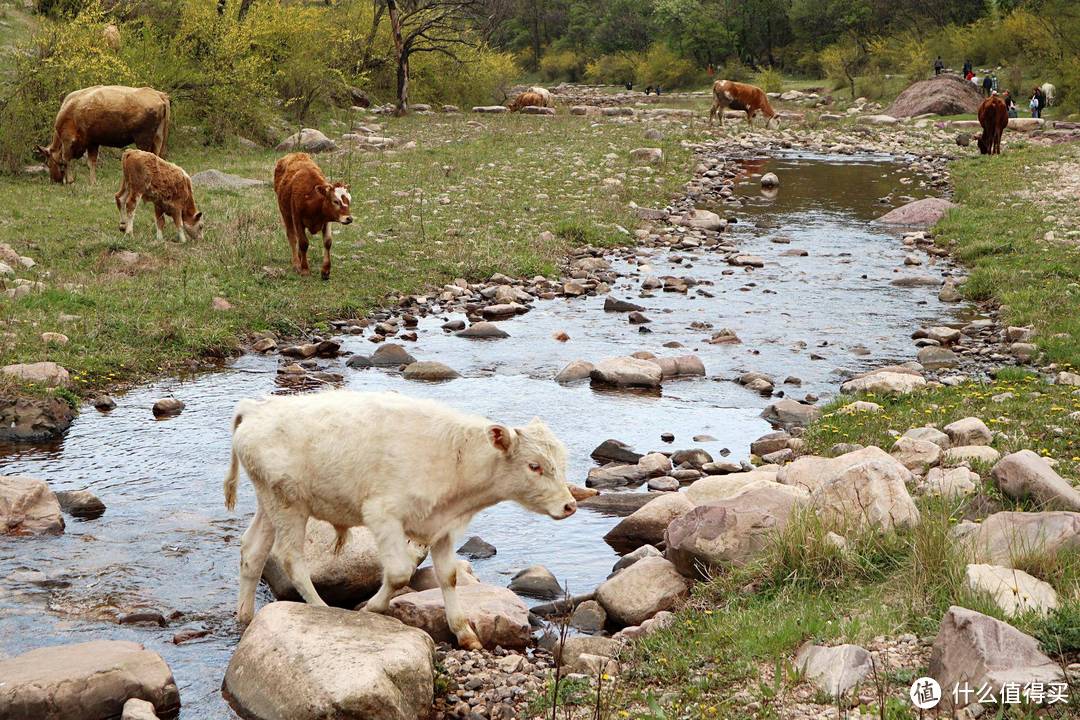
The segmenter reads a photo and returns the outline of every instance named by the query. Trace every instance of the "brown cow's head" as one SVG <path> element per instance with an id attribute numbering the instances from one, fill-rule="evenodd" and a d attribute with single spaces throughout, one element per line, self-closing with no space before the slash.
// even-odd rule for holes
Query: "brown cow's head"
<path id="1" fill-rule="evenodd" d="M 73 182 L 73 178 L 70 173 L 69 161 L 63 157 L 63 153 L 61 149 L 53 149 L 40 146 L 35 147 L 35 155 L 44 161 L 48 169 L 51 180 L 56 183 L 68 183 Z"/>
<path id="2" fill-rule="evenodd" d="M 502 425 L 490 425 L 487 431 L 488 438 L 494 448 L 500 452 L 502 461 L 496 471 L 495 481 L 501 485 L 501 495 L 518 503 L 530 511 L 548 515 L 555 519 L 563 519 L 573 514 L 577 506 L 566 484 L 566 448 L 543 422 L 534 418 L 527 426 L 516 428 L 509 428 Z"/>
<path id="3" fill-rule="evenodd" d="M 348 186 L 340 182 L 332 184 L 324 184 L 317 187 L 317 191 L 323 198 L 323 212 L 325 217 L 345 225 L 353 223 L 351 212 L 351 197 Z"/>
<path id="4" fill-rule="evenodd" d="M 185 233 L 189 238 L 196 242 L 201 241 L 203 235 L 204 225 L 204 217 L 202 211 L 196 213 L 190 219 L 184 218 L 183 222 Z"/>

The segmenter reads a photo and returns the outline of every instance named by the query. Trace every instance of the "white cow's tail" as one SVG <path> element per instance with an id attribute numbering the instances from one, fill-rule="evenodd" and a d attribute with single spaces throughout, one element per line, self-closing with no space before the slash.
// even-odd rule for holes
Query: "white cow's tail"
<path id="1" fill-rule="evenodd" d="M 231 446 L 230 464 L 225 479 L 224 484 L 225 506 L 230 511 L 235 508 L 239 473 L 239 460 L 236 448 L 235 432 L 243 420 L 243 414 L 249 401 L 243 399 L 237 406 L 234 415 L 232 426 L 233 439 Z"/>

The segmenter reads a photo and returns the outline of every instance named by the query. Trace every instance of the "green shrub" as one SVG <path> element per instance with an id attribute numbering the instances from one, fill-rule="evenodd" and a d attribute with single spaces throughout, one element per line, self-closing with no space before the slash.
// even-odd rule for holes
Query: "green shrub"
<path id="1" fill-rule="evenodd" d="M 851 40 L 847 40 L 829 46 L 820 53 L 820 61 L 827 78 L 832 82 L 833 89 L 850 88 L 853 100 L 856 95 L 856 79 L 865 66 L 867 61 L 866 53 L 859 44 Z"/>
<path id="2" fill-rule="evenodd" d="M 692 62 L 681 57 L 664 43 L 654 43 L 640 59 L 637 65 L 636 76 L 640 84 L 659 85 L 667 89 L 682 88 L 702 83 L 705 78 L 696 68 Z"/>
<path id="3" fill-rule="evenodd" d="M 906 33 L 902 35 L 874 39 L 869 46 L 869 60 L 879 74 L 902 74 L 910 83 L 927 77 L 932 69 L 934 56 L 929 43 L 924 37 L 913 33 Z"/>
<path id="4" fill-rule="evenodd" d="M 784 80 L 783 75 L 780 70 L 770 67 L 759 72 L 755 78 L 755 84 L 768 93 L 778 93 L 783 91 L 783 84 Z"/>
<path id="5" fill-rule="evenodd" d="M 874 68 L 871 72 L 859 78 L 856 83 L 856 90 L 858 95 L 873 100 L 881 99 L 885 93 L 886 78 L 880 69 Z"/>
<path id="6" fill-rule="evenodd" d="M 753 74 L 751 69 L 737 58 L 734 57 L 729 59 L 719 68 L 718 75 L 718 79 L 725 79 L 740 82 L 748 82 L 752 78 Z"/>
<path id="7" fill-rule="evenodd" d="M 464 105 L 478 105 L 505 101 L 510 87 L 519 75 L 520 70 L 511 54 L 492 50 L 484 46 L 473 48 L 462 48 L 456 54 L 461 62 L 436 53 L 415 54 L 410 62 L 411 93 L 418 101 L 437 104 L 449 103 Z"/>
<path id="8" fill-rule="evenodd" d="M 542 58 L 539 65 L 542 76 L 549 81 L 563 80 L 577 83 L 583 77 L 586 63 L 583 57 L 571 50 L 566 49 L 560 50 L 551 48 Z"/>
<path id="9" fill-rule="evenodd" d="M 638 65 L 642 58 L 637 54 L 622 52 L 604 55 L 587 64 L 584 79 L 591 83 L 614 84 L 620 85 L 629 82 L 636 82 Z"/>

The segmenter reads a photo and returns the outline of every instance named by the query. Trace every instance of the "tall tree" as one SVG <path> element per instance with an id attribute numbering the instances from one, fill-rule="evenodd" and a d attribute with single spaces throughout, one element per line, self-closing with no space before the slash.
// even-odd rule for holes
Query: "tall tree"
<path id="1" fill-rule="evenodd" d="M 409 58 L 416 53 L 433 52 L 442 54 L 454 60 L 460 61 L 454 52 L 455 47 L 476 45 L 473 26 L 481 17 L 485 4 L 482 0 L 384 0 L 390 21 L 397 67 L 397 98 L 395 114 L 402 115 L 408 112 L 409 90 Z"/>

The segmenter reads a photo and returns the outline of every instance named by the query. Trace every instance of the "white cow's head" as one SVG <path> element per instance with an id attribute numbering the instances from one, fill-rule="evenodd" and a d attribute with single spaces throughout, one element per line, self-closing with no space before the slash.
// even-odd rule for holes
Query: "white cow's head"
<path id="1" fill-rule="evenodd" d="M 502 425 L 491 425 L 488 429 L 488 439 L 502 455 L 502 467 L 496 482 L 504 484 L 505 496 L 531 511 L 560 519 L 568 517 L 576 511 L 576 503 L 566 484 L 566 448 L 542 421 L 535 417 L 527 426 L 512 429 Z"/>

